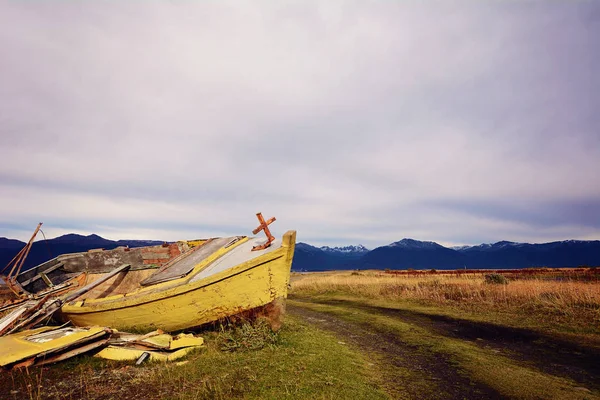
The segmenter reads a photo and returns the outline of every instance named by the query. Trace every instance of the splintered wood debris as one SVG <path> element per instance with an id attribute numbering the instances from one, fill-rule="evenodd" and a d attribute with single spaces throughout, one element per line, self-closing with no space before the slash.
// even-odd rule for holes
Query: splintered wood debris
<path id="1" fill-rule="evenodd" d="M 143 335 L 138 335 L 120 332 L 107 327 L 56 327 L 46 326 L 35 328 L 51 318 L 54 313 L 60 309 L 63 304 L 74 300 L 121 272 L 130 268 L 128 263 L 114 269 L 99 279 L 81 288 L 60 296 L 51 293 L 11 302 L 0 309 L 6 313 L 0 320 L 0 367 L 8 369 L 44 365 L 61 361 L 81 354 L 95 351 L 96 356 L 113 360 L 146 360 L 169 361 L 179 359 L 195 349 L 203 345 L 203 338 L 191 335 L 181 334 L 174 337 L 161 331 L 156 331 Z M 141 358 L 142 354 L 148 354 Z"/>
<path id="2" fill-rule="evenodd" d="M 97 280 L 81 288 L 60 296 L 60 295 L 50 293 L 43 296 L 37 295 L 28 300 L 25 297 L 0 308 L 0 311 L 4 310 L 13 309 L 14 310 L 0 319 L 0 335 L 16 333 L 22 330 L 30 329 L 50 319 L 54 313 L 60 309 L 62 305 L 74 300 L 98 286 L 114 276 L 130 268 L 130 264 L 124 264 L 109 272 Z"/>
<path id="3" fill-rule="evenodd" d="M 155 361 L 170 361 L 178 359 L 204 344 L 203 338 L 188 334 L 180 334 L 176 336 L 172 336 L 161 331 L 157 331 L 144 335 L 138 335 L 116 331 L 105 327 L 42 327 L 35 329 L 22 331 L 0 337 L 0 367 L 7 369 L 44 365 L 64 360 L 83 353 L 94 352 L 97 357 L 113 360 L 139 360 L 144 353 L 149 354 L 143 358 Z"/>
<path id="4" fill-rule="evenodd" d="M 174 336 L 168 335 L 159 330 L 145 335 L 135 335 L 117 332 L 109 341 L 109 345 L 96 354 L 97 357 L 113 360 L 138 360 L 140 363 L 148 359 L 152 361 L 171 361 L 176 360 L 186 355 L 195 349 L 203 346 L 204 342 L 203 337 L 196 337 L 191 334 L 181 334 Z"/>

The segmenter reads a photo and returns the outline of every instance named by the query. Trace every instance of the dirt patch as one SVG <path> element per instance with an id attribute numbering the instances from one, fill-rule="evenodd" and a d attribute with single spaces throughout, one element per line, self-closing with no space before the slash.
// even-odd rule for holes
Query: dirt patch
<path id="1" fill-rule="evenodd" d="M 438 354 L 424 352 L 420 348 L 406 344 L 395 335 L 374 330 L 370 327 L 345 321 L 332 315 L 288 304 L 288 313 L 301 317 L 308 322 L 322 329 L 333 332 L 342 342 L 358 348 L 369 356 L 380 372 L 383 379 L 383 386 L 392 398 L 431 399 L 499 399 L 504 398 L 491 388 L 471 380 L 466 374 L 462 374 L 450 360 Z M 405 369 L 419 375 L 418 383 L 397 375 L 397 370 Z"/>
<path id="2" fill-rule="evenodd" d="M 458 339 L 471 341 L 481 347 L 494 349 L 507 357 L 529 364 L 546 373 L 553 375 L 567 377 L 591 389 L 600 390 L 600 349 L 592 347 L 588 347 L 546 334 L 525 329 L 502 326 L 490 323 L 472 321 L 464 319 L 452 318 L 447 316 L 426 314 L 411 310 L 372 306 L 359 302 L 340 300 L 310 300 L 314 303 L 347 307 L 400 319 L 405 322 L 423 327 L 438 334 Z"/>

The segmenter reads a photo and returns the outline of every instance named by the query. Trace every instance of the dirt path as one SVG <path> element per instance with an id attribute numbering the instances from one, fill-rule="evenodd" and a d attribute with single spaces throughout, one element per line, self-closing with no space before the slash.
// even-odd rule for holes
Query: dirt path
<path id="1" fill-rule="evenodd" d="M 359 324 L 350 323 L 330 314 L 311 310 L 293 305 L 288 305 L 288 312 L 322 329 L 333 332 L 341 341 L 359 349 L 366 354 L 378 370 L 382 378 L 382 384 L 392 398 L 431 399 L 502 399 L 500 395 L 491 388 L 482 385 L 469 379 L 467 375 L 462 373 L 448 359 L 436 354 L 423 352 L 420 348 L 403 343 L 398 337 L 392 334 L 379 332 Z"/>
<path id="2" fill-rule="evenodd" d="M 588 347 L 529 330 L 502 326 L 489 323 L 471 321 L 444 316 L 421 313 L 411 310 L 387 308 L 374 306 L 356 301 L 329 300 L 314 302 L 320 304 L 340 306 L 383 315 L 394 318 L 422 327 L 441 335 L 472 342 L 481 347 L 493 349 L 505 356 L 529 364 L 546 373 L 553 375 L 567 377 L 591 389 L 600 390 L 600 351 L 596 348 Z"/>

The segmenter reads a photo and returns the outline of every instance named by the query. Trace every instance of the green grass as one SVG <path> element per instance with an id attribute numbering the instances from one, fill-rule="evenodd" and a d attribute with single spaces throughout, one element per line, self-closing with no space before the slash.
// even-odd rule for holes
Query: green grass
<path id="1" fill-rule="evenodd" d="M 435 353 L 449 357 L 458 369 L 473 379 L 494 389 L 501 394 L 510 398 L 527 399 L 596 399 L 600 398 L 597 393 L 592 393 L 581 389 L 579 384 L 568 379 L 544 373 L 526 364 L 504 356 L 491 349 L 482 348 L 471 342 L 437 334 L 425 328 L 383 315 L 353 307 L 346 307 L 342 305 L 331 305 L 300 302 L 291 300 L 291 304 L 317 311 L 329 313 L 348 321 L 369 326 L 376 330 L 392 333 L 409 346 L 416 346 L 425 352 Z"/>
<path id="2" fill-rule="evenodd" d="M 377 307 L 384 307 L 392 309 L 409 310 L 427 315 L 438 316 L 446 316 L 451 318 L 495 324 L 508 327 L 528 329 L 546 334 L 550 333 L 556 337 L 593 347 L 600 348 L 600 325 L 590 321 L 586 324 L 574 324 L 558 323 L 544 313 L 548 310 L 538 311 L 528 309 L 511 309 L 493 308 L 474 302 L 467 307 L 463 305 L 446 304 L 442 305 L 418 299 L 388 299 L 384 298 L 376 299 L 350 294 L 340 290 L 325 293 L 311 292 L 293 293 L 290 298 L 313 302 L 328 301 L 352 302 Z"/>
<path id="3" fill-rule="evenodd" d="M 427 374 L 405 363 L 396 365 L 386 354 L 367 354 L 364 347 L 352 347 L 333 335 L 318 329 L 292 315 L 287 315 L 281 332 L 273 333 L 265 324 L 243 325 L 202 332 L 206 346 L 177 363 L 147 363 L 137 368 L 133 362 L 112 362 L 85 356 L 42 369 L 36 368 L 8 373 L 0 371 L 0 399 L 95 399 L 128 398 L 163 399 L 387 399 L 386 389 L 393 398 L 402 398 L 409 393 L 421 393 L 417 398 L 433 398 L 437 389 Z M 586 390 L 582 385 L 568 378 L 543 372 L 538 364 L 514 357 L 510 349 L 499 351 L 441 332 L 427 322 L 429 317 L 441 316 L 478 323 L 492 323 L 503 326 L 528 329 L 589 346 L 599 346 L 598 327 L 585 328 L 553 325 L 540 316 L 525 310 L 519 313 L 473 304 L 471 308 L 429 303 L 416 299 L 368 297 L 342 291 L 314 292 L 306 289 L 293 295 L 290 304 L 333 315 L 377 333 L 392 335 L 417 354 L 438 355 L 460 374 L 509 398 L 526 399 L 599 399 L 599 393 Z M 400 310 L 417 317 L 397 318 L 391 313 L 378 312 L 375 307 Z"/>
<path id="4" fill-rule="evenodd" d="M 260 326 L 255 330 L 245 327 L 205 333 L 206 347 L 190 355 L 182 361 L 167 364 L 151 363 L 136 367 L 126 362 L 111 362 L 90 357 L 83 357 L 45 369 L 7 373 L 1 377 L 4 387 L 0 389 L 0 399 L 45 398 L 89 399 L 102 398 L 191 399 L 229 399 L 233 398 L 256 399 L 387 399 L 386 395 L 376 386 L 376 374 L 362 355 L 355 350 L 339 343 L 335 337 L 288 316 L 281 331 L 276 334 L 262 330 Z"/>
<path id="5" fill-rule="evenodd" d="M 177 367 L 164 368 L 155 373 L 154 380 L 170 387 L 174 387 L 179 394 L 169 397 L 174 399 L 209 398 L 214 399 L 242 397 L 246 398 L 267 399 L 300 398 L 325 399 L 348 398 L 381 399 L 386 397 L 372 382 L 374 378 L 364 358 L 344 345 L 339 344 L 337 338 L 288 317 L 283 331 L 278 334 L 277 344 L 270 344 L 257 351 L 247 350 L 222 352 L 222 341 L 218 340 L 211 341 L 208 350 L 194 358 L 193 362 Z M 238 337 L 235 342 L 244 341 Z"/>

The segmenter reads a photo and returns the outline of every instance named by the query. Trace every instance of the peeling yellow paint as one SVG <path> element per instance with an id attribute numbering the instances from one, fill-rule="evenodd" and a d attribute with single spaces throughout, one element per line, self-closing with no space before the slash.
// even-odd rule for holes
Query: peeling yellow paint
<path id="1" fill-rule="evenodd" d="M 172 350 L 180 349 L 181 348 L 193 346 L 193 347 L 202 346 L 204 343 L 204 339 L 201 337 L 195 337 L 191 334 L 181 334 L 174 337 L 170 344 L 169 348 Z"/>
<path id="2" fill-rule="evenodd" d="M 158 335 L 143 339 L 138 342 L 140 342 L 146 344 L 147 344 L 152 347 L 160 348 L 169 349 L 171 344 L 172 338 L 172 336 L 168 334 L 162 334 Z"/>
<path id="3" fill-rule="evenodd" d="M 78 342 L 83 342 L 88 339 L 91 339 L 97 336 L 106 334 L 106 328 L 102 327 L 95 326 L 88 328 L 74 328 L 70 334 L 54 338 L 50 338 L 42 340 L 33 340 L 30 338 L 42 333 L 56 330 L 56 327 L 44 327 L 33 330 L 28 330 L 13 334 L 0 337 L 0 366 L 6 366 L 25 359 L 42 356 L 47 353 L 59 351 L 70 347 L 74 345 Z"/>
<path id="4" fill-rule="evenodd" d="M 195 247 L 199 246 L 207 242 L 207 240 L 188 240 L 190 241 L 186 241 L 187 245 L 192 248 Z"/>
<path id="5" fill-rule="evenodd" d="M 149 351 L 130 348 L 126 348 L 110 345 L 94 355 L 100 358 L 118 361 L 126 361 L 137 360 L 144 352 L 149 353 L 151 361 L 163 361 L 163 362 L 176 360 L 181 358 L 188 354 L 197 348 L 197 346 L 193 347 L 185 347 L 172 352 Z"/>

